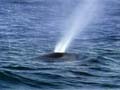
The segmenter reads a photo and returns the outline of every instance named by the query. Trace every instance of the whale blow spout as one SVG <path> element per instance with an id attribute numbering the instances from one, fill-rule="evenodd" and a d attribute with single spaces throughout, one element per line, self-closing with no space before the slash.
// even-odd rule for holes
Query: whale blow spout
<path id="1" fill-rule="evenodd" d="M 83 0 L 84 2 L 82 6 L 81 3 L 79 4 L 78 5 L 73 12 L 72 12 L 67 21 L 65 21 L 64 26 L 65 32 L 64 32 L 62 37 L 58 43 L 57 43 L 55 47 L 54 52 L 66 52 L 66 51 L 70 46 L 72 42 L 79 33 L 83 33 L 81 32 L 86 29 L 95 19 L 98 13 L 98 1 L 100 0 Z"/>

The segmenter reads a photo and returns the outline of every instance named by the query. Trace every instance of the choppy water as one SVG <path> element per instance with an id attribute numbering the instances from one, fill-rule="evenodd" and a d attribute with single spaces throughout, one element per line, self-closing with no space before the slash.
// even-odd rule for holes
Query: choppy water
<path id="1" fill-rule="evenodd" d="M 64 27 L 63 29 L 62 26 L 64 22 L 69 16 L 72 11 L 77 5 L 80 0 L 0 0 L 0 90 L 120 90 L 120 0 L 101 0 L 101 5 L 102 11 L 101 9 L 102 14 L 96 19 L 94 19 L 95 23 L 87 27 L 87 29 L 77 36 L 74 42 L 71 46 L 68 52 L 75 53 L 78 57 L 73 59 L 68 58 L 59 60 L 57 59 L 52 62 L 41 57 L 42 54 L 52 52 L 54 48 L 56 43 L 59 39 L 61 35 L 60 33 L 64 31 Z"/>

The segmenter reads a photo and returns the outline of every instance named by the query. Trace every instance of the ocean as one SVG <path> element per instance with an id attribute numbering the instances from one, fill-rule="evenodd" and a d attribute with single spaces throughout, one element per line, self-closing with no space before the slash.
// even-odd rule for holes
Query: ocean
<path id="1" fill-rule="evenodd" d="M 46 54 L 52 53 L 54 49 L 56 44 L 62 36 L 62 33 L 65 31 L 64 26 L 64 22 L 69 19 L 70 14 L 73 12 L 75 7 L 80 3 L 82 4 L 83 0 L 0 0 L 0 90 L 120 90 L 120 0 L 100 0 L 99 11 L 99 15 L 93 19 L 93 23 L 87 26 L 85 30 L 84 30 L 78 35 L 77 35 L 67 51 L 67 53 L 71 53 L 73 55 L 73 59 L 71 55 L 64 58 L 53 58 L 55 59 L 44 58 L 42 57 Z"/>

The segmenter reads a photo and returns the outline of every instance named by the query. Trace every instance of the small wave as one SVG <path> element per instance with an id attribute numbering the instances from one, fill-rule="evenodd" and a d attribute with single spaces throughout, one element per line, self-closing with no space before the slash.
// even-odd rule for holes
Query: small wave
<path id="1" fill-rule="evenodd" d="M 8 65 L 10 66 L 4 66 L 1 68 L 3 68 L 11 70 L 36 70 L 36 69 L 28 67 L 18 66 L 14 66 Z"/>
<path id="2" fill-rule="evenodd" d="M 10 84 L 21 84 L 19 83 L 25 84 L 30 86 L 39 88 L 46 87 L 57 87 L 57 84 L 46 81 L 42 81 L 31 79 L 31 77 L 26 77 L 19 75 L 16 73 L 16 74 L 12 72 L 8 71 L 1 71 L 0 74 L 0 80 Z"/>

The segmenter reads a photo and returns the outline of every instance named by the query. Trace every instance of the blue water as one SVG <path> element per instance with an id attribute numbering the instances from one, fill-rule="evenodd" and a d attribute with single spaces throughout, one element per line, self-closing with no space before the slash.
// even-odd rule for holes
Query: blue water
<path id="1" fill-rule="evenodd" d="M 78 58 L 70 58 L 69 56 L 63 59 L 58 59 L 50 60 L 46 58 L 42 58 L 42 55 L 52 52 L 56 44 L 62 35 L 64 31 L 63 25 L 65 20 L 67 20 L 69 16 L 77 5 L 80 3 L 82 4 L 82 0 L 0 0 L 0 90 L 120 90 L 120 0 L 101 0 L 100 9 L 100 13 L 98 17 L 94 19 L 94 23 L 90 25 L 82 32 L 76 37 L 71 46 L 67 52 L 72 53 Z"/>

